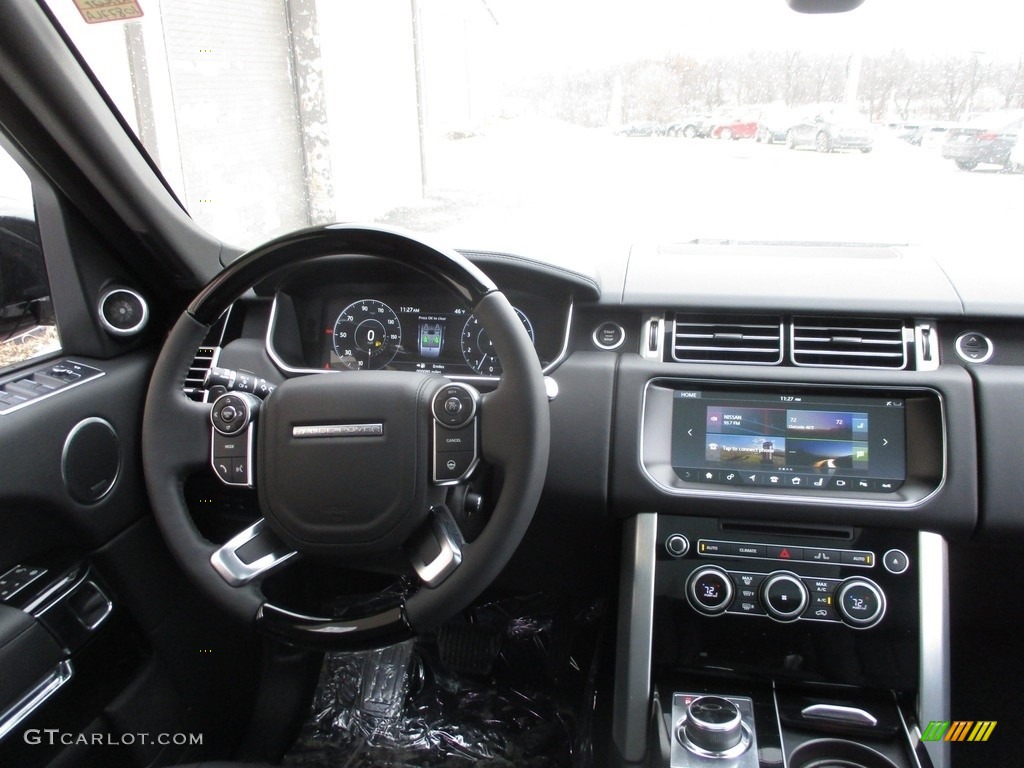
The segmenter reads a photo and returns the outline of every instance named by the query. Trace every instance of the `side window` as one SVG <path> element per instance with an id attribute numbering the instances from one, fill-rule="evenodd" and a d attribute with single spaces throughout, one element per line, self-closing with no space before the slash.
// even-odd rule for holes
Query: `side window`
<path id="1" fill-rule="evenodd" d="M 30 181 L 23 170 L 0 145 L 0 372 L 34 358 L 53 354 L 61 349 L 52 306 L 50 292 L 33 205 Z"/>

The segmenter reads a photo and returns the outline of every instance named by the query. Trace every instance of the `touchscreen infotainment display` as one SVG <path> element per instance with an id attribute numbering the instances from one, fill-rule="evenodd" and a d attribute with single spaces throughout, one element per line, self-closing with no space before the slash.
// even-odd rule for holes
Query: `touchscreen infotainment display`
<path id="1" fill-rule="evenodd" d="M 673 390 L 672 467 L 679 479 L 689 482 L 851 492 L 893 492 L 900 488 L 906 477 L 905 436 L 905 404 L 902 398 L 770 393 L 698 389 Z"/>

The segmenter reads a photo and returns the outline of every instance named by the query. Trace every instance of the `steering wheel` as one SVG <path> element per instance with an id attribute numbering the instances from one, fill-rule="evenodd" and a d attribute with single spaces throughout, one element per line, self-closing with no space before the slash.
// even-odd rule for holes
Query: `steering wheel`
<path id="1" fill-rule="evenodd" d="M 142 438 L 144 474 L 154 515 L 173 555 L 194 583 L 229 612 L 266 632 L 298 644 L 337 649 L 384 646 L 437 626 L 469 604 L 499 573 L 517 547 L 533 515 L 545 477 L 549 446 L 548 404 L 540 364 L 527 334 L 511 304 L 488 277 L 458 253 L 430 246 L 402 232 L 365 226 L 332 225 L 299 230 L 256 248 L 229 265 L 201 291 L 172 328 L 154 368 L 146 400 Z M 387 259 L 427 275 L 453 290 L 486 327 L 504 369 L 498 388 L 485 394 L 436 374 L 379 370 L 300 376 L 286 380 L 264 400 L 234 393 L 228 405 L 193 402 L 183 394 L 184 378 L 197 349 L 221 314 L 247 290 L 300 264 L 349 254 Z M 339 566 L 396 553 L 404 552 L 420 582 L 410 595 L 341 619 L 297 613 L 269 602 L 260 587 L 264 575 L 286 567 L 300 555 Z M 184 482 L 227 446 L 241 447 L 248 484 L 255 485 L 262 519 L 219 547 L 204 538 L 190 518 L 184 495 Z M 488 524 L 472 542 L 466 542 L 444 502 L 451 481 L 438 480 L 438 444 L 452 442 L 502 469 L 503 483 Z"/>

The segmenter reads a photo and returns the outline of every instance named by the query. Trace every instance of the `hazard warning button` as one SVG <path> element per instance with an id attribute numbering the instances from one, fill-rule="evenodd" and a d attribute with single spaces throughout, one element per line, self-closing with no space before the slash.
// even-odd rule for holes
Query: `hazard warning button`
<path id="1" fill-rule="evenodd" d="M 781 546 L 767 546 L 767 556 L 769 559 L 788 560 L 798 561 L 803 559 L 803 550 L 801 547 Z"/>

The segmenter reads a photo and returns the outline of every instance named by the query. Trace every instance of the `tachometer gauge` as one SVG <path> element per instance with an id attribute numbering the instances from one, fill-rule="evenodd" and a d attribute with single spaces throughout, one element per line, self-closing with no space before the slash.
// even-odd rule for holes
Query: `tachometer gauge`
<path id="1" fill-rule="evenodd" d="M 342 310 L 335 323 L 333 335 L 333 347 L 341 365 L 353 370 L 378 369 L 390 363 L 400 348 L 402 339 L 400 321 L 393 309 L 383 302 L 371 298 L 354 302 Z"/>
<path id="2" fill-rule="evenodd" d="M 462 352 L 467 365 L 479 374 L 490 376 L 499 376 L 502 372 L 502 367 L 489 336 L 476 316 L 471 314 L 465 324 L 462 332 L 461 341 Z M 531 323 L 525 314 L 520 309 L 514 308 L 528 334 L 531 342 L 535 342 L 534 330 Z"/>

